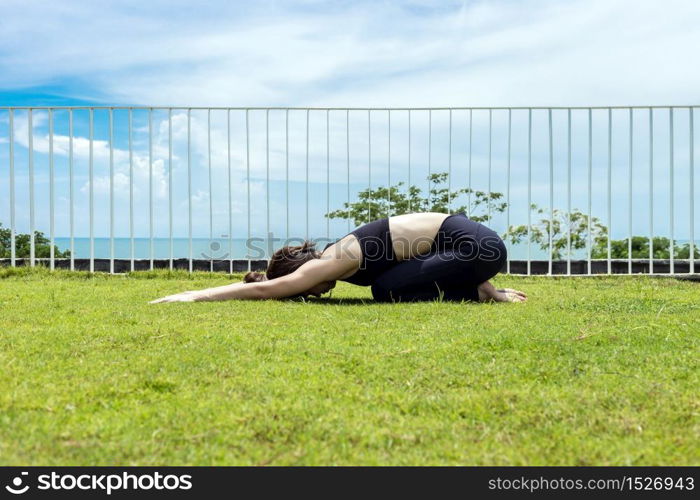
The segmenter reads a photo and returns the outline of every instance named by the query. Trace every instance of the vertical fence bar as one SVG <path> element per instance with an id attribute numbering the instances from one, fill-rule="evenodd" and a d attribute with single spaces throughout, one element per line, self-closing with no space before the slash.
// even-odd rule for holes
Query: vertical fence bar
<path id="1" fill-rule="evenodd" d="M 173 188 L 172 177 L 173 173 L 172 168 L 172 108 L 168 108 L 168 196 L 169 230 L 169 268 L 171 272 L 173 269 L 174 250 L 173 246 L 173 206 L 172 202 L 173 196 Z"/>
<path id="2" fill-rule="evenodd" d="M 632 214 L 633 204 L 632 198 L 633 180 L 633 109 L 629 107 L 629 175 L 628 179 L 629 187 L 628 210 L 628 232 L 629 236 L 628 243 L 628 274 L 632 274 L 632 226 L 633 218 Z"/>
<path id="3" fill-rule="evenodd" d="M 549 150 L 549 188 L 550 216 L 548 232 L 549 234 L 549 242 L 548 274 L 552 275 L 553 267 L 553 226 L 554 212 L 553 169 L 553 143 L 552 120 L 552 109 L 548 108 L 548 128 Z"/>
<path id="4" fill-rule="evenodd" d="M 231 152 L 231 130 L 230 109 L 227 109 L 227 161 L 228 183 L 228 227 L 229 249 L 229 273 L 233 274 L 233 240 L 232 235 L 233 231 L 232 220 L 232 175 Z"/>
<path id="5" fill-rule="evenodd" d="M 512 131 L 512 109 L 508 108 L 508 127 L 507 150 L 507 191 L 506 195 L 507 199 L 506 208 L 506 225 L 507 231 L 510 231 L 510 209 L 511 199 L 510 195 L 511 189 L 511 169 Z M 511 251 L 507 253 L 507 274 L 510 274 Z"/>
<path id="6" fill-rule="evenodd" d="M 451 201 L 452 167 L 452 117 L 452 108 L 449 111 L 449 130 L 448 163 L 448 208 L 447 210 L 448 214 L 451 213 Z"/>
<path id="7" fill-rule="evenodd" d="M 270 227 L 270 191 L 269 187 L 270 179 L 269 154 L 270 153 L 269 140 L 269 108 L 266 111 L 266 159 L 266 231 L 266 244 L 267 250 L 271 250 Z"/>
<path id="8" fill-rule="evenodd" d="M 588 228 L 587 235 L 588 271 L 588 275 L 592 274 L 592 240 L 591 229 L 592 207 L 592 109 L 588 108 L 588 113 Z"/>
<path id="9" fill-rule="evenodd" d="M 527 215 L 527 220 L 528 224 L 527 231 L 528 238 L 527 249 L 527 275 L 531 275 L 531 208 L 532 160 L 532 108 L 528 108 L 528 192 Z"/>
<path id="10" fill-rule="evenodd" d="M 694 108 L 690 107 L 689 110 L 689 193 L 690 212 L 689 217 L 689 222 L 690 230 L 689 234 L 690 238 L 689 247 L 689 274 L 695 274 L 695 260 L 694 253 L 695 249 L 694 232 Z"/>
<path id="11" fill-rule="evenodd" d="M 152 135 L 152 113 L 153 109 L 149 107 L 148 114 L 148 131 L 149 163 L 149 250 L 150 270 L 153 270 L 154 266 L 154 254 L 153 231 L 154 227 L 153 216 L 153 158 Z"/>
<path id="12" fill-rule="evenodd" d="M 611 202 L 612 194 L 612 187 L 611 189 L 612 181 L 612 109 L 608 107 L 608 154 L 607 177 L 607 218 L 608 222 L 607 247 L 607 273 L 612 274 L 611 257 L 612 220 L 612 200 Z"/>
<path id="13" fill-rule="evenodd" d="M 428 146 L 428 195 L 430 203 L 430 207 L 432 211 L 433 206 L 433 202 L 432 197 L 430 192 L 432 185 L 430 177 L 432 173 L 432 109 L 428 111 L 429 117 L 429 123 Z"/>
<path id="14" fill-rule="evenodd" d="M 130 269 L 132 273 L 134 271 L 135 257 L 134 234 L 134 200 L 133 177 L 133 155 L 132 132 L 133 123 L 132 122 L 132 109 L 128 108 L 128 130 L 129 176 L 129 222 L 130 244 Z"/>
<path id="15" fill-rule="evenodd" d="M 346 110 L 346 145 L 347 149 L 346 154 L 347 180 L 346 186 L 347 190 L 346 194 L 348 207 L 350 203 L 350 136 L 349 129 L 350 131 L 349 122 L 349 110 Z M 347 227 L 349 233 L 351 226 L 350 218 L 347 220 Z"/>
<path id="16" fill-rule="evenodd" d="M 188 261 L 188 269 L 191 274 L 193 271 L 193 259 L 192 236 L 193 223 L 192 210 L 192 190 L 191 145 L 191 108 L 188 108 L 187 113 L 187 164 L 188 186 Z"/>
<path id="17" fill-rule="evenodd" d="M 110 180 L 109 189 L 110 193 L 109 195 L 110 233 L 110 273 L 114 275 L 114 159 L 113 144 L 114 140 L 113 127 L 113 109 L 109 108 L 108 112 L 109 112 L 109 164 Z"/>
<path id="18" fill-rule="evenodd" d="M 571 276 L 571 225 L 572 221 L 571 212 L 571 205 L 572 165 L 571 129 L 571 111 L 570 107 L 567 111 L 567 217 L 568 221 L 567 226 L 567 275 Z"/>
<path id="19" fill-rule="evenodd" d="M 14 109 L 9 109 L 9 154 L 10 176 L 10 216 L 11 238 L 10 249 L 11 255 L 11 266 L 16 268 L 16 244 L 15 211 L 15 183 L 14 160 Z"/>
<path id="20" fill-rule="evenodd" d="M 649 111 L 649 205 L 650 209 L 649 214 L 649 229 L 650 233 L 649 240 L 649 271 L 652 275 L 654 271 L 654 249 L 653 234 L 654 230 L 653 223 L 653 167 L 654 163 L 653 154 L 654 130 L 653 121 L 653 110 L 650 106 Z"/>
<path id="21" fill-rule="evenodd" d="M 326 213 L 330 213 L 330 127 L 329 116 L 330 110 L 326 110 L 326 115 L 326 175 L 327 179 L 326 188 Z M 326 238 L 330 240 L 330 218 L 326 216 Z"/>
<path id="22" fill-rule="evenodd" d="M 472 196 L 472 156 L 473 134 L 473 110 L 469 108 L 469 140 L 468 163 L 468 200 L 467 215 L 471 218 Z"/>
<path id="23" fill-rule="evenodd" d="M 674 247 L 675 243 L 674 236 L 674 110 L 672 106 L 669 110 L 669 152 L 670 156 L 669 160 L 670 166 L 670 181 L 669 185 L 670 193 L 669 207 L 670 211 L 670 241 L 669 245 L 670 257 L 670 274 L 674 274 L 675 270 L 674 261 Z"/>
<path id="24" fill-rule="evenodd" d="M 409 108 L 408 113 L 408 185 L 410 189 L 411 183 L 411 134 L 412 136 L 411 128 L 412 130 L 411 123 L 411 111 Z M 409 196 L 409 212 L 413 211 L 412 210 L 412 202 Z"/>
<path id="25" fill-rule="evenodd" d="M 246 139 L 246 180 L 247 188 L 246 186 L 247 194 L 247 233 L 246 250 L 248 265 L 248 271 L 251 272 L 251 262 L 249 249 L 247 248 L 250 243 L 251 233 L 251 201 L 250 178 L 250 144 L 249 121 L 249 109 L 245 109 Z"/>
<path id="26" fill-rule="evenodd" d="M 211 107 L 207 111 L 207 146 L 208 168 L 209 196 L 209 224 L 210 260 L 210 272 L 213 272 L 214 266 L 213 252 L 211 250 L 211 246 L 213 243 L 213 192 L 212 173 L 211 150 Z"/>
<path id="27" fill-rule="evenodd" d="M 33 111 L 30 107 L 28 111 L 28 153 L 29 175 L 29 188 L 30 232 L 30 263 L 31 267 L 35 266 L 36 253 L 35 248 L 35 223 L 34 200 L 34 165 L 33 142 Z"/>
<path id="28" fill-rule="evenodd" d="M 54 248 L 55 244 L 55 227 L 54 204 L 54 150 L 53 146 L 54 138 L 54 128 L 53 111 L 50 107 L 48 110 L 49 128 L 49 175 L 50 195 L 49 199 L 50 207 L 50 269 L 55 270 L 55 252 Z"/>
<path id="29" fill-rule="evenodd" d="M 388 110 L 388 164 L 387 162 L 388 168 L 388 217 L 391 217 L 392 213 L 391 200 L 391 110 Z"/>
<path id="30" fill-rule="evenodd" d="M 371 135 L 371 110 L 368 110 L 368 195 L 368 222 L 372 220 L 371 217 L 371 208 L 372 186 L 372 178 L 371 174 L 372 170 L 372 158 Z"/>
<path id="31" fill-rule="evenodd" d="M 89 233 L 90 255 L 90 262 L 89 266 L 90 272 L 94 272 L 94 259 L 95 255 L 94 242 L 94 196 L 93 167 L 94 120 L 94 109 L 90 107 L 89 114 Z"/>
<path id="32" fill-rule="evenodd" d="M 72 272 L 75 268 L 75 256 L 74 233 L 74 194 L 73 179 L 74 175 L 73 170 L 73 158 L 74 154 L 73 141 L 73 111 L 71 108 L 69 111 L 69 204 L 70 248 L 71 255 L 70 258 L 70 268 Z"/>
<path id="33" fill-rule="evenodd" d="M 271 250 L 270 227 L 270 194 L 269 185 L 270 181 L 269 160 L 269 109 L 267 109 L 266 112 L 266 181 L 266 237 L 266 246 L 268 251 Z"/>
<path id="34" fill-rule="evenodd" d="M 491 221 L 491 189 L 492 167 L 492 109 L 489 109 L 489 123 L 488 146 L 488 173 L 487 188 L 488 192 L 487 205 L 487 219 L 489 226 Z"/>
<path id="35" fill-rule="evenodd" d="M 308 108 L 306 111 L 306 156 L 305 179 L 305 200 L 306 205 L 305 234 L 305 239 L 309 240 L 309 134 L 309 120 L 309 115 L 310 111 Z"/>
<path id="36" fill-rule="evenodd" d="M 289 241 L 289 109 L 287 109 L 285 115 L 285 191 L 286 213 L 286 237 Z M 349 169 L 348 174 L 349 176 Z"/>

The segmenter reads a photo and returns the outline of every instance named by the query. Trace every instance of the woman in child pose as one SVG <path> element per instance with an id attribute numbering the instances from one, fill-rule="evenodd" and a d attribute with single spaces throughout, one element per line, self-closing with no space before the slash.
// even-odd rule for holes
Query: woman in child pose
<path id="1" fill-rule="evenodd" d="M 358 228 L 319 251 L 311 241 L 298 246 L 287 246 L 275 251 L 265 272 L 248 272 L 243 282 L 195 291 L 188 291 L 154 300 L 150 303 L 212 301 L 235 299 L 277 299 L 310 295 L 318 297 L 334 288 L 337 280 L 345 281 L 360 286 L 370 286 L 374 300 L 381 302 L 428 301 L 438 299 L 450 301 L 473 301 L 522 302 L 528 299 L 523 292 L 511 289 L 496 289 L 488 280 L 497 274 L 504 266 L 507 256 L 505 244 L 494 231 L 460 213 L 450 215 L 430 212 L 400 215 L 376 220 Z"/>

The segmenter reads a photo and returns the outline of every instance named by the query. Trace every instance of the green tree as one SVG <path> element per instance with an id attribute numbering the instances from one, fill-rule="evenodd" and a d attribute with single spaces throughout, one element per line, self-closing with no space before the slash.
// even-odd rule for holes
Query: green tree
<path id="1" fill-rule="evenodd" d="M 632 236 L 632 258 L 645 259 L 649 259 L 649 238 L 644 236 Z M 663 237 L 653 237 L 653 258 L 658 259 L 670 259 L 670 239 Z M 628 245 L 629 239 L 623 239 L 619 240 L 611 240 L 610 244 L 611 248 L 611 258 L 628 258 Z M 592 258 L 607 258 L 608 253 L 607 248 L 607 240 L 603 239 L 596 244 L 592 251 Z M 674 258 L 683 259 L 688 259 L 690 254 L 690 244 L 687 243 L 681 246 L 674 244 Z M 694 251 L 694 258 L 700 258 L 700 252 L 695 246 Z"/>
<path id="2" fill-rule="evenodd" d="M 41 231 L 35 231 L 35 256 L 38 258 L 49 258 L 51 248 L 50 241 Z M 30 258 L 30 234 L 15 234 L 15 240 L 16 258 Z M 11 258 L 11 229 L 2 227 L 2 223 L 0 223 L 0 258 Z M 54 245 L 54 253 L 56 258 L 66 258 L 70 257 L 70 250 L 61 251 Z"/>
<path id="3" fill-rule="evenodd" d="M 551 219 L 542 215 L 549 215 L 549 211 L 539 207 L 535 204 L 531 204 L 531 209 L 539 219 L 530 225 L 531 241 L 539 245 L 542 250 L 549 251 L 550 230 L 552 235 L 552 259 L 557 260 L 562 258 L 563 252 L 567 249 L 570 231 L 571 251 L 586 248 L 588 243 L 589 228 L 589 216 L 577 210 L 570 213 L 556 209 L 553 210 Z M 602 224 L 598 218 L 590 217 L 590 230 L 592 246 L 597 246 L 602 241 L 607 241 L 607 227 Z M 509 226 L 503 238 L 515 244 L 527 239 L 528 231 L 528 225 Z"/>
<path id="4" fill-rule="evenodd" d="M 495 192 L 489 193 L 468 188 L 451 190 L 445 184 L 448 179 L 448 173 L 434 173 L 427 177 L 429 181 L 429 191 L 425 196 L 421 189 L 415 185 L 405 188 L 402 181 L 388 188 L 381 186 L 372 189 L 368 188 L 358 193 L 358 201 L 343 204 L 344 208 L 327 213 L 326 218 L 352 219 L 356 225 L 367 223 L 378 218 L 415 212 L 425 212 L 429 211 L 458 213 L 463 212 L 469 214 L 471 219 L 480 222 L 487 221 L 489 207 L 492 214 L 503 212 L 508 204 L 501 201 L 503 194 Z M 462 195 L 471 195 L 471 204 L 463 205 L 449 209 L 450 203 Z"/>

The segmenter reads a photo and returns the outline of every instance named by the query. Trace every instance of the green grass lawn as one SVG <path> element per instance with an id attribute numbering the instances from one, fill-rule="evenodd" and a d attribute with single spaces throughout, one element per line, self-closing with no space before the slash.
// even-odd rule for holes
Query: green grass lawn
<path id="1" fill-rule="evenodd" d="M 232 279 L 222 274 L 158 272 L 116 276 L 77 273 L 3 269 L 0 278 L 0 465 L 419 464 L 523 465 L 700 465 L 699 397 L 700 284 L 664 278 L 634 277 L 527 278 L 499 275 L 493 283 L 525 290 L 530 297 L 526 304 L 477 304 L 469 303 L 373 304 L 368 289 L 340 283 L 330 300 L 147 304 L 149 300 L 171 293 L 227 283 Z"/>

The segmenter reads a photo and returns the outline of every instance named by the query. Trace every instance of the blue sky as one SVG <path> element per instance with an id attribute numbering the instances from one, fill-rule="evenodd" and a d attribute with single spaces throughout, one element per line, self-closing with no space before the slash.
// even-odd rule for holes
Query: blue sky
<path id="1" fill-rule="evenodd" d="M 615 0 L 441 1 L 339 1 L 253 2 L 231 1 L 61 1 L 4 0 L 0 28 L 0 98 L 4 104 L 82 103 L 168 105 L 335 105 L 339 106 L 544 105 L 683 104 L 697 100 L 700 69 L 693 63 L 699 43 L 700 4 L 692 1 Z"/>
<path id="2" fill-rule="evenodd" d="M 0 20 L 0 106 L 43 105 L 302 106 L 430 106 L 537 106 L 684 105 L 700 103 L 700 67 L 695 63 L 700 42 L 700 3 L 691 1 L 510 0 L 453 2 L 409 1 L 301 1 L 293 2 L 75 1 L 49 2 L 4 0 Z M 331 178 L 334 206 L 341 202 L 345 182 L 343 115 L 331 116 Z M 312 194 L 326 187 L 324 114 L 312 128 L 311 168 Z M 234 141 L 234 184 L 236 191 L 236 232 L 245 232 L 245 176 L 240 133 Z M 687 111 L 679 110 L 677 118 L 677 190 L 687 192 L 688 162 Z M 281 115 L 271 116 L 273 202 L 282 203 Z M 155 124 L 158 161 L 156 169 L 157 204 L 167 203 L 167 171 L 164 154 L 167 120 L 159 115 Z M 387 119 L 378 112 L 373 118 L 375 182 L 388 178 L 388 152 L 382 140 Z M 626 187 L 625 115 L 615 114 L 615 189 Z M 668 230 L 667 190 L 663 175 L 668 146 L 660 130 L 658 149 L 659 229 Z M 2 167 L 0 220 L 7 221 L 7 113 L 0 112 L 0 160 Z M 365 185 L 367 158 L 362 156 L 363 117 L 358 114 L 352 173 L 353 191 Z M 445 170 L 447 115 L 435 116 L 433 171 Z M 225 173 L 224 116 L 214 116 L 215 186 Z M 485 116 L 479 116 L 475 145 L 475 182 L 486 183 Z M 27 218 L 23 159 L 27 149 L 16 143 L 18 226 Z M 303 202 L 303 161 L 299 135 L 293 139 L 292 190 L 298 203 Z M 394 179 L 405 175 L 405 159 L 397 146 L 404 139 L 405 116 L 394 116 Z M 547 147 L 536 146 L 534 190 L 546 199 Z M 495 117 L 494 173 L 502 176 L 504 161 L 504 114 Z M 124 196 L 127 184 L 126 138 L 118 131 L 114 146 L 118 149 L 118 196 Z M 453 164 L 463 180 L 466 166 L 465 117 L 460 115 Z M 264 195 L 266 175 L 261 151 L 254 152 L 251 178 L 256 199 Z M 204 116 L 196 116 L 196 169 L 206 164 Z M 325 190 L 320 197 L 311 196 L 312 232 L 325 233 L 325 220 L 314 216 L 325 208 Z M 647 162 L 635 167 L 635 205 L 644 206 Z M 643 159 L 645 115 L 634 115 L 638 163 Z M 676 208 L 677 233 L 688 232 L 687 193 Z M 427 166 L 425 146 L 414 145 L 414 180 Z M 46 188 L 46 154 L 37 151 L 37 178 L 39 194 Z M 66 195 L 65 157 L 58 155 L 58 196 Z M 203 199 L 209 196 L 204 171 L 196 170 L 195 192 Z M 100 155 L 96 165 L 100 196 L 104 196 L 106 158 Z M 222 225 L 227 227 L 225 193 L 213 194 Z M 621 192 L 615 212 L 621 219 L 614 227 L 626 224 L 626 194 Z M 96 116 L 96 140 L 106 140 L 106 114 Z M 182 143 L 177 141 L 173 177 L 183 173 Z M 263 115 L 255 115 L 254 142 L 262 148 Z M 34 129 L 39 145 L 46 132 L 46 122 L 38 111 Z M 585 142 L 585 128 L 576 115 L 574 143 Z M 595 181 L 604 181 L 605 158 L 595 162 Z M 424 132 L 426 116 L 416 115 L 414 140 Z M 265 206 L 253 206 L 256 228 L 265 220 Z M 86 114 L 75 117 L 77 133 L 85 139 Z M 585 166 L 585 149 L 575 147 L 573 164 Z M 57 208 L 57 232 L 65 233 L 65 210 Z M 85 178 L 83 170 L 76 173 L 76 192 L 84 194 Z M 646 212 L 635 216 L 635 234 L 645 229 Z M 576 182 L 575 205 L 583 209 L 587 201 Z M 46 206 L 39 207 L 38 225 L 46 230 Z M 148 168 L 141 150 L 136 161 L 141 176 Z M 176 112 L 176 135 L 183 131 L 183 115 Z M 14 126 L 26 128 L 26 119 L 19 111 Z M 208 220 L 197 228 L 203 237 L 208 234 Z M 66 127 L 65 116 L 57 116 L 58 131 Z M 559 134 L 562 116 L 555 115 L 555 135 Z M 346 226 L 338 222 L 330 232 L 340 234 Z M 558 173 L 563 152 L 555 145 Z M 594 147 L 604 152 L 605 133 Z M 602 197 L 594 205 L 605 214 Z M 98 235 L 104 235 L 104 219 L 100 219 Z M 659 113 L 659 128 L 669 126 Z M 523 151 L 513 153 L 521 166 Z M 79 219 L 80 233 L 84 233 L 84 219 Z M 162 235 L 163 223 L 158 218 L 157 229 Z M 605 115 L 594 118 L 605 126 Z M 120 232 L 126 226 L 119 215 Z M 494 185 L 504 187 L 499 176 Z M 282 223 L 273 215 L 273 225 Z"/>

